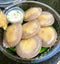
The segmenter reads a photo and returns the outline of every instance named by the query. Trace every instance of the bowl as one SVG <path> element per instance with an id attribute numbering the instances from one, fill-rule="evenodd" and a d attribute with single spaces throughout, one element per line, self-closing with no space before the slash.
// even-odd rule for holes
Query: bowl
<path id="1" fill-rule="evenodd" d="M 3 8 L 7 7 L 7 6 L 11 5 L 16 2 L 19 2 L 20 1 L 20 2 L 24 0 L 1 0 L 0 1 L 0 7 Z"/>
<path id="2" fill-rule="evenodd" d="M 3 4 L 3 5 L 12 3 L 16 1 L 23 1 L 21 0 L 0 0 L 0 5 Z"/>
<path id="3" fill-rule="evenodd" d="M 17 62 L 18 62 L 22 63 L 20 62 L 25 63 L 38 63 L 46 60 L 52 57 L 59 52 L 60 52 L 60 16 L 59 15 L 54 9 L 47 5 L 43 3 L 35 1 L 23 1 L 25 2 L 20 2 L 7 7 L 8 8 L 5 8 L 4 12 L 5 12 L 14 7 L 17 6 L 23 9 L 24 11 L 28 9 L 28 8 L 35 7 L 41 7 L 44 11 L 48 11 L 52 13 L 55 19 L 55 24 L 54 22 L 53 26 L 56 30 L 58 35 L 58 39 L 56 43 L 53 47 L 48 49 L 45 53 L 39 55 L 32 59 L 27 59 L 29 60 L 20 58 L 19 57 L 11 53 L 7 52 L 7 51 L 2 45 L 3 37 L 3 33 L 4 33 L 3 29 L 0 29 L 0 35 L 1 33 L 0 38 L 0 48 L 1 52 L 7 56 L 9 58 Z"/>

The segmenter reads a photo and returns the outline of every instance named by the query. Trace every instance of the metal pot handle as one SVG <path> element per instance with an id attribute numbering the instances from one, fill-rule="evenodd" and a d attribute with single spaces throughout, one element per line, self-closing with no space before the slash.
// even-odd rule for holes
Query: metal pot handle
<path id="1" fill-rule="evenodd" d="M 5 9 L 5 8 L 10 6 L 14 4 L 18 4 L 20 2 L 25 1 L 27 0 L 15 0 L 15 1 L 8 4 L 2 4 L 1 3 L 0 8 Z"/>
<path id="2" fill-rule="evenodd" d="M 24 1 L 28 1 L 26 0 L 15 0 L 15 1 L 3 9 L 5 9 L 6 10 L 14 5 L 15 5 Z"/>
<path id="3" fill-rule="evenodd" d="M 24 0 L 17 0 L 12 3 L 15 4 L 16 4 L 23 1 Z"/>

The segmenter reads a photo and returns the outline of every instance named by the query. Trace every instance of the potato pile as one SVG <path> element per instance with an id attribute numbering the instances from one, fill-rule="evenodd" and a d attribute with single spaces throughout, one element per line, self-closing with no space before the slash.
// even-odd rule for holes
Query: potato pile
<path id="1" fill-rule="evenodd" d="M 10 47 L 16 47 L 16 51 L 17 55 L 23 58 L 29 59 L 34 57 L 38 55 L 40 50 L 41 50 L 42 47 L 52 47 L 55 43 L 57 38 L 57 34 L 56 30 L 52 27 L 50 26 L 54 24 L 54 17 L 51 13 L 47 11 L 43 11 L 42 8 L 38 7 L 34 7 L 30 8 L 25 11 L 24 18 L 24 22 L 27 22 L 22 25 L 19 23 L 13 23 L 9 26 L 7 28 L 4 34 L 4 41 L 2 42 L 8 43 L 6 44 Z"/>
<path id="2" fill-rule="evenodd" d="M 54 18 L 53 15 L 49 12 L 48 11 L 42 11 L 42 8 L 38 7 L 31 8 L 27 10 L 27 11 L 25 12 L 24 20 L 25 20 L 25 22 L 27 22 L 27 25 L 29 23 L 29 24 L 34 22 L 35 23 L 36 22 L 36 25 L 38 23 L 40 25 L 40 27 L 36 28 L 36 31 L 34 35 L 32 35 L 32 36 L 37 35 L 42 40 L 42 47 L 52 47 L 55 43 L 57 36 L 56 30 L 53 27 L 50 26 L 54 24 Z M 27 32 L 27 28 L 30 33 L 31 31 L 35 30 L 35 29 L 31 30 L 28 28 L 29 25 L 27 27 L 24 27 L 24 25 L 23 25 L 23 37 L 21 37 L 26 39 L 26 36 L 24 37 L 24 33 L 26 34 L 26 32 L 29 33 Z M 30 25 L 30 28 L 32 29 L 33 27 Z M 24 30 L 24 28 L 26 29 Z M 39 12 L 39 15 L 38 15 Z M 27 37 L 28 38 L 29 36 Z M 25 25 L 26 26 L 26 24 Z M 31 36 L 31 35 L 30 35 Z"/>

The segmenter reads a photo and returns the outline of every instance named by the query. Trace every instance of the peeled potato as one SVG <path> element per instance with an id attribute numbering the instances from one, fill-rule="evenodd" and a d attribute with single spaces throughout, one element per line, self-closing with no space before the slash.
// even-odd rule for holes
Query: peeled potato
<path id="1" fill-rule="evenodd" d="M 38 21 L 37 23 L 36 19 L 35 21 L 32 21 L 24 24 L 23 26 L 23 30 L 22 39 L 26 39 L 31 37 L 35 35 L 36 35 L 36 34 L 39 30 L 40 29 L 40 25 Z"/>
<path id="2" fill-rule="evenodd" d="M 49 26 L 53 24 L 54 23 L 54 19 L 53 15 L 49 12 L 45 11 L 44 10 L 38 18 L 39 23 L 40 21 L 41 26 Z"/>
<path id="3" fill-rule="evenodd" d="M 57 38 L 57 34 L 55 29 L 52 27 L 44 27 L 40 28 L 40 29 L 38 33 L 38 36 L 42 39 L 43 43 L 42 44 L 43 47 L 52 47 L 55 43 Z"/>
<path id="4" fill-rule="evenodd" d="M 26 21 L 30 21 L 35 19 L 41 14 L 42 10 L 40 7 L 34 7 L 30 8 L 25 12 L 24 19 Z"/>
<path id="5" fill-rule="evenodd" d="M 42 45 L 42 41 L 39 39 L 40 38 L 36 36 L 29 39 L 19 41 L 21 42 L 16 46 L 16 51 L 18 55 L 19 56 L 23 58 L 29 59 L 34 57 L 38 55 L 39 51 L 40 50 L 41 50 Z"/>
<path id="6" fill-rule="evenodd" d="M 11 47 L 13 47 L 17 45 L 21 39 L 22 35 L 22 28 L 21 24 L 14 24 L 10 25 L 7 29 L 5 33 L 4 39 L 4 43 L 5 42 Z"/>
<path id="7" fill-rule="evenodd" d="M 1 11 L 0 13 L 0 27 L 2 27 L 5 31 L 7 27 L 8 22 L 7 24 L 7 21 L 6 17 Z"/>

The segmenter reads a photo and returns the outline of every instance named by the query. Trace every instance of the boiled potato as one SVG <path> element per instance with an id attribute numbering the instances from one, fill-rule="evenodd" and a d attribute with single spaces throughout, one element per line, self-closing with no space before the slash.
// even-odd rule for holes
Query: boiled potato
<path id="1" fill-rule="evenodd" d="M 7 29 L 7 25 L 8 25 L 6 17 L 1 11 L 0 14 L 0 27 L 4 29 L 5 31 Z"/>
<path id="2" fill-rule="evenodd" d="M 42 10 L 40 7 L 31 7 L 33 8 L 28 8 L 30 9 L 26 10 L 24 17 L 25 22 L 26 21 L 30 21 L 35 19 L 41 14 Z"/>
<path id="3" fill-rule="evenodd" d="M 16 47 L 16 51 L 18 55 L 19 56 L 23 58 L 29 59 L 34 57 L 38 55 L 39 51 L 40 49 L 41 51 L 42 43 L 42 42 L 39 37 L 35 36 L 33 37 L 25 40 L 21 40 L 20 42 Z"/>
<path id="4" fill-rule="evenodd" d="M 22 29 L 23 29 L 22 39 L 26 39 L 31 37 L 35 35 L 36 35 L 36 34 L 39 30 L 40 29 L 40 25 L 38 21 L 37 23 L 36 19 L 35 21 L 32 21 L 24 24 Z"/>
<path id="5" fill-rule="evenodd" d="M 40 21 L 41 26 L 49 26 L 53 24 L 54 23 L 54 19 L 53 15 L 49 12 L 45 11 L 44 10 L 38 18 L 39 23 Z"/>
<path id="6" fill-rule="evenodd" d="M 44 47 L 52 47 L 55 43 L 57 38 L 57 34 L 55 29 L 52 27 L 44 27 L 40 28 L 40 29 L 37 35 L 41 38 L 43 42 L 42 45 Z"/>
<path id="7" fill-rule="evenodd" d="M 5 38 L 5 42 L 7 42 L 10 47 L 13 47 L 17 45 L 21 39 L 22 35 L 22 28 L 21 24 L 14 24 L 10 25 L 7 29 L 5 33 L 5 37 L 3 38 Z"/>

